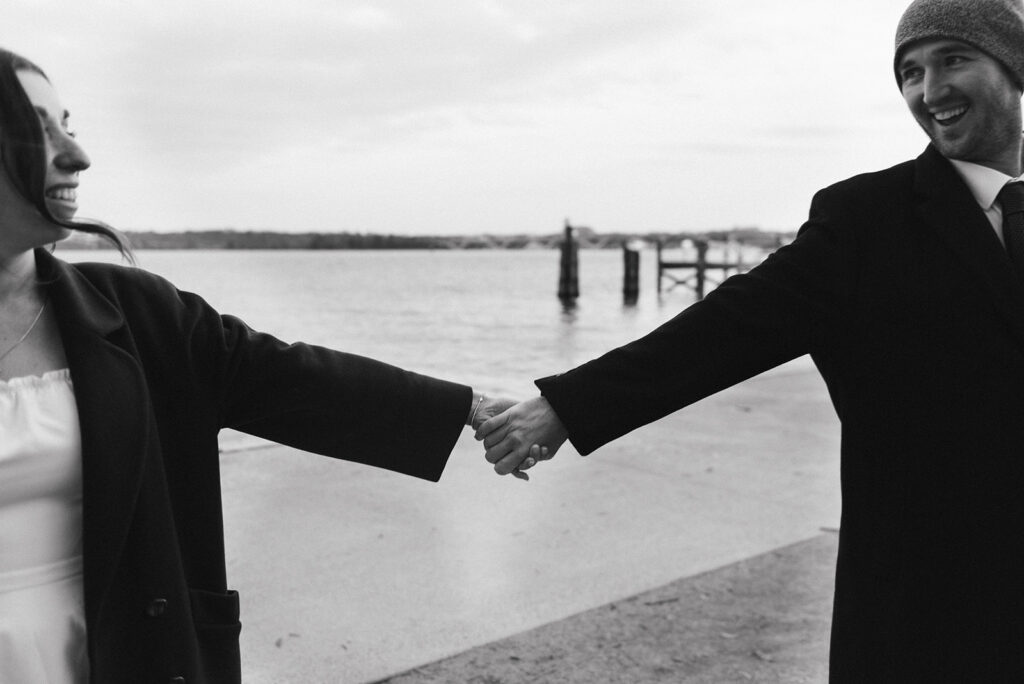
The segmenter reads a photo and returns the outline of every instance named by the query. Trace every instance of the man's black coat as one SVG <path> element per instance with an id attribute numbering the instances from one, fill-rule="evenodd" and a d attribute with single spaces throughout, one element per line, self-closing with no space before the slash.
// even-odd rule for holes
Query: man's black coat
<path id="1" fill-rule="evenodd" d="M 1024 674 L 1024 371 L 1024 292 L 992 227 L 952 165 L 930 146 L 919 158 L 884 171 L 858 176 L 818 192 L 797 239 L 748 273 L 733 278 L 651 334 L 566 373 L 537 382 L 568 429 L 573 445 L 584 454 L 627 432 L 769 368 L 809 352 L 823 376 L 842 425 L 841 472 L 843 501 L 831 645 L 831 677 L 834 682 L 929 681 L 1020 681 Z"/>

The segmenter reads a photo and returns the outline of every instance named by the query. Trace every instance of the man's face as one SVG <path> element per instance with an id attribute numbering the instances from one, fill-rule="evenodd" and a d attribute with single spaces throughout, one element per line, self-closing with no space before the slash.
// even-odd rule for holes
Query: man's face
<path id="1" fill-rule="evenodd" d="M 1021 92 L 1000 63 L 976 48 L 960 41 L 937 39 L 918 42 L 906 49 L 898 65 L 898 71 L 902 79 L 902 93 L 914 117 L 942 155 L 948 158 L 978 163 L 1015 176 L 1020 173 L 1021 113 Z"/>

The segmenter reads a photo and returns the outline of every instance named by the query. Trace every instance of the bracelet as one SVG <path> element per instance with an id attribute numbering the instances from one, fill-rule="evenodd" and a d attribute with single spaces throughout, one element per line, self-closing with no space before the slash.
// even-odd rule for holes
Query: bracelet
<path id="1" fill-rule="evenodd" d="M 484 400 L 485 395 L 481 393 L 480 397 L 476 403 L 471 414 L 467 423 L 467 425 L 472 426 L 480 406 Z"/>

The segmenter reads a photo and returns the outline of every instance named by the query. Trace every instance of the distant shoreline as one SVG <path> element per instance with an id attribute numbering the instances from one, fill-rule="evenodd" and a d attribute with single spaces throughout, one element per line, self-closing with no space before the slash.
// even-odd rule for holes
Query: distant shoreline
<path id="1" fill-rule="evenodd" d="M 383 234 L 258 231 L 220 229 L 167 232 L 145 231 L 125 231 L 125 235 L 133 249 L 184 249 L 217 250 L 245 249 L 292 250 L 471 249 L 554 249 L 562 243 L 562 234 L 526 235 L 419 236 Z M 700 232 L 626 234 L 622 233 L 600 234 L 581 227 L 576 235 L 581 248 L 621 248 L 624 244 L 635 241 L 671 244 L 687 239 L 705 239 L 724 242 L 736 242 L 771 250 L 792 240 L 794 234 L 746 228 Z M 84 233 L 76 233 L 61 243 L 61 249 L 109 249 L 110 244 L 96 236 Z"/>

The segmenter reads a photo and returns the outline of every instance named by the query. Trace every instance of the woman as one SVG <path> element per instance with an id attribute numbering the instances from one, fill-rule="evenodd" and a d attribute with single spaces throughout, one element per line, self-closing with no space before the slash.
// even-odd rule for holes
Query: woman
<path id="1" fill-rule="evenodd" d="M 201 299 L 139 269 L 99 264 L 68 265 L 44 248 L 78 229 L 101 233 L 124 247 L 115 231 L 100 223 L 75 222 L 77 176 L 90 162 L 68 127 L 68 115 L 43 71 L 19 56 L 0 50 L 0 413 L 0 682 L 239 682 L 238 596 L 226 587 L 217 433 L 226 426 L 310 451 L 437 481 L 463 424 L 478 425 L 510 404 L 475 394 L 468 387 L 411 373 L 373 360 L 302 344 L 288 345 L 215 311 Z"/>

